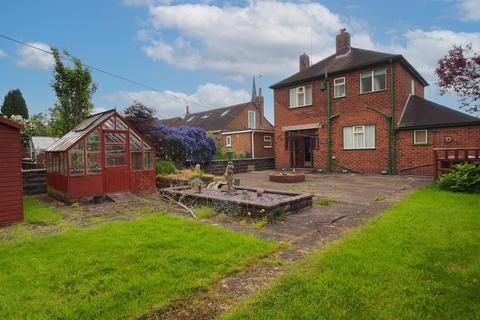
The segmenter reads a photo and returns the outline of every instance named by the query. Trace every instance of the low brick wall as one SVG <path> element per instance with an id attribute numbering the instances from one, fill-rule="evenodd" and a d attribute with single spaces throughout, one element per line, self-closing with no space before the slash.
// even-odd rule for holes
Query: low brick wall
<path id="1" fill-rule="evenodd" d="M 32 169 L 30 170 L 22 170 L 23 182 L 23 193 L 27 195 L 32 195 L 39 194 L 47 192 L 47 184 L 46 169 Z"/>
<path id="2" fill-rule="evenodd" d="M 232 160 L 235 168 L 234 171 L 236 173 L 240 173 L 253 171 L 268 170 L 273 170 L 275 166 L 274 158 L 257 158 L 253 159 L 242 159 Z M 228 160 L 214 160 L 204 165 L 203 170 L 208 173 L 215 175 L 224 175 L 226 167 L 228 163 Z"/>

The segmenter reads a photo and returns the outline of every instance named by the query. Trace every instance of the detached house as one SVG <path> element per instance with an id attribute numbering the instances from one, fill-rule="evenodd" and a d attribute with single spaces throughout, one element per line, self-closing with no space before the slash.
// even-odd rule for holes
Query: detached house
<path id="1" fill-rule="evenodd" d="M 336 53 L 311 66 L 307 55 L 300 56 L 299 72 L 271 86 L 274 91 L 275 137 L 275 158 L 277 168 L 313 168 L 334 171 L 346 170 L 363 173 L 420 174 L 432 174 L 433 158 L 433 148 L 457 148 L 480 147 L 480 119 L 424 99 L 424 88 L 429 84 L 422 76 L 402 55 L 385 53 L 351 47 L 349 33 L 343 28 L 336 38 Z"/>
<path id="2" fill-rule="evenodd" d="M 243 157 L 252 158 L 273 157 L 274 153 L 273 145 L 274 127 L 264 116 L 264 98 L 260 87 L 258 94 L 256 89 L 255 78 L 253 82 L 251 101 L 236 105 L 195 113 L 190 113 L 188 107 L 184 118 L 179 117 L 175 118 L 160 120 L 159 123 L 171 127 L 178 127 L 183 126 L 200 128 L 208 132 L 221 141 L 224 148 L 232 148 L 237 156 L 243 155 Z"/>

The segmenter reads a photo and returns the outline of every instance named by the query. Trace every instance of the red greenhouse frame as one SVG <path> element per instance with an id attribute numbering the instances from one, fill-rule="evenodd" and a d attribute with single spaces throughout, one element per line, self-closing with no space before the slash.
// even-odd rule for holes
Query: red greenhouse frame
<path id="1" fill-rule="evenodd" d="M 48 190 L 49 195 L 67 202 L 82 198 L 121 192 L 143 192 L 155 190 L 155 148 L 138 132 L 115 110 L 109 110 L 89 117 L 52 145 L 46 151 Z"/>

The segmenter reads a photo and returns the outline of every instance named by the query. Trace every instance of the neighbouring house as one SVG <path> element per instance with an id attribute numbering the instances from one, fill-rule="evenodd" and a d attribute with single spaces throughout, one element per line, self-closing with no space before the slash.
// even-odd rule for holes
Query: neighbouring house
<path id="1" fill-rule="evenodd" d="M 234 152 L 236 156 L 240 156 L 246 158 L 274 157 L 274 128 L 264 115 L 264 99 L 260 87 L 258 95 L 254 79 L 253 81 L 251 101 L 236 105 L 195 113 L 190 113 L 188 107 L 184 118 L 177 117 L 169 119 L 159 120 L 159 123 L 171 127 L 177 127 L 184 126 L 201 128 L 220 140 L 224 148 L 231 148 Z"/>
<path id="2" fill-rule="evenodd" d="M 28 153 L 29 159 L 31 163 L 36 165 L 37 168 L 45 168 L 46 159 L 45 154 L 47 148 L 54 143 L 60 138 L 57 137 L 33 136 L 29 141 L 28 149 Z"/>
<path id="3" fill-rule="evenodd" d="M 480 148 L 480 119 L 424 99 L 424 88 L 429 84 L 422 76 L 402 55 L 385 53 L 351 47 L 349 33 L 343 28 L 336 38 L 336 53 L 312 65 L 307 54 L 300 55 L 299 72 L 271 86 L 274 92 L 275 136 L 275 160 L 277 168 L 312 168 L 330 171 L 351 171 L 364 173 L 417 174 L 433 174 L 433 148 Z"/>
<path id="4" fill-rule="evenodd" d="M 48 147 L 46 151 L 48 190 L 49 195 L 64 201 L 69 202 L 81 198 L 120 192 L 135 192 L 150 191 L 155 189 L 155 151 L 153 146 L 138 132 L 115 110 L 109 110 L 89 117 L 64 136 Z"/>
<path id="5" fill-rule="evenodd" d="M 0 226 L 9 224 L 23 220 L 23 187 L 21 167 L 22 155 L 22 144 L 20 130 L 22 129 L 22 125 L 0 115 Z"/>

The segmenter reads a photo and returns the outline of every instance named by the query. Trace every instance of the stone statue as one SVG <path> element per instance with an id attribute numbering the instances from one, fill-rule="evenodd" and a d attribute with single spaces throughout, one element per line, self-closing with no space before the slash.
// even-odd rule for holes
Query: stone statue
<path id="1" fill-rule="evenodd" d="M 234 172 L 234 166 L 232 162 L 230 161 L 229 161 L 227 167 L 226 165 L 226 170 L 224 175 L 227 183 L 227 189 L 226 193 L 229 194 L 234 194 L 235 192 L 234 180 L 233 176 Z"/>
<path id="2" fill-rule="evenodd" d="M 201 168 L 200 164 L 196 164 L 194 168 L 194 172 L 199 173 L 197 172 L 201 172 Z"/>

